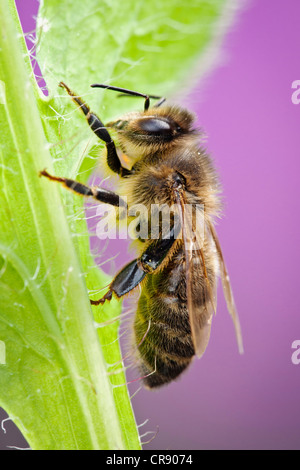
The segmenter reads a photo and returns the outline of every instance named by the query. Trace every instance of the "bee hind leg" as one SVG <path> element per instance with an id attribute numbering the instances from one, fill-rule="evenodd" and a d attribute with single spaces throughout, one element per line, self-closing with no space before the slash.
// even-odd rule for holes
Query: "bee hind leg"
<path id="1" fill-rule="evenodd" d="M 139 260 L 136 259 L 125 266 L 116 276 L 113 280 L 109 287 L 109 291 L 99 300 L 90 300 L 91 304 L 94 305 L 104 304 L 105 300 L 110 301 L 113 293 L 118 298 L 122 297 L 133 289 L 143 280 L 147 273 L 140 266 Z"/>
<path id="2" fill-rule="evenodd" d="M 177 224 L 171 228 L 166 238 L 156 240 L 149 245 L 138 259 L 136 259 L 127 264 L 115 277 L 109 287 L 109 291 L 99 300 L 91 300 L 91 304 L 95 305 L 104 304 L 106 300 L 111 301 L 113 293 L 118 298 L 120 298 L 138 286 L 145 276 L 154 272 L 161 264 L 174 243 L 180 232 L 180 226 Z"/>

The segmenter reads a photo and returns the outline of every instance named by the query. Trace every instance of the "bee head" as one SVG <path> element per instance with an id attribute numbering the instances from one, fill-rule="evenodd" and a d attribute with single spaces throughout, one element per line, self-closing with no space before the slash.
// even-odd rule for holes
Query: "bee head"
<path id="1" fill-rule="evenodd" d="M 152 155 L 158 153 L 163 154 L 179 142 L 191 135 L 195 134 L 195 130 L 191 128 L 195 117 L 184 109 L 173 106 L 163 106 L 155 109 L 155 107 L 140 113 L 134 112 L 126 114 L 117 120 L 106 125 L 116 130 L 118 136 L 119 144 L 123 152 L 131 158 L 136 160 L 147 155 Z"/>

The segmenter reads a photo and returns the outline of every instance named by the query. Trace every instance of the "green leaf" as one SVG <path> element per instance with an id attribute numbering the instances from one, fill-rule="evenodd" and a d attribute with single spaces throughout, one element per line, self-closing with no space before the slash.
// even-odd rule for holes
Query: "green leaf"
<path id="1" fill-rule="evenodd" d="M 94 264 L 90 250 L 82 199 L 39 177 L 39 171 L 46 168 L 55 174 L 86 181 L 99 158 L 100 143 L 96 141 L 83 116 L 57 84 L 62 80 L 83 97 L 104 120 L 142 103 L 135 99 L 118 100 L 115 93 L 89 89 L 89 83 L 103 82 L 154 94 L 169 94 L 183 85 L 198 57 L 205 55 L 220 34 L 219 25 L 225 22 L 231 1 L 192 1 L 188 4 L 178 1 L 163 2 L 154 0 L 139 2 L 129 0 L 101 2 L 94 0 L 79 3 L 69 0 L 45 0 L 41 5 L 38 20 L 38 44 L 37 55 L 49 92 L 49 98 L 43 97 L 35 82 L 13 1 L 0 0 L 0 88 L 0 115 L 1 135 L 0 158 L 1 185 L 0 202 L 0 336 L 2 356 L 5 348 L 5 363 L 0 363 L 0 402 L 23 433 L 33 449 L 140 449 L 140 442 L 128 394 L 117 337 L 119 322 L 115 322 L 96 331 L 88 295 L 108 284 L 108 278 Z M 101 322 L 118 317 L 121 304 L 113 300 L 108 307 L 94 309 L 94 320 Z"/>

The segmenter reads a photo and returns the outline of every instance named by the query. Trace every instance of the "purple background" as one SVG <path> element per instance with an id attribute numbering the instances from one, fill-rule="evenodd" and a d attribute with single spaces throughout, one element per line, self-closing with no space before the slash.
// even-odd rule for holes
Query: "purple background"
<path id="1" fill-rule="evenodd" d="M 159 429 L 155 438 L 145 449 L 181 449 L 300 448 L 300 365 L 291 364 L 292 342 L 300 338 L 299 296 L 299 233 L 300 105 L 291 104 L 292 82 L 300 78 L 299 61 L 300 32 L 299 28 L 300 4 L 298 0 L 250 1 L 246 9 L 239 14 L 234 26 L 224 42 L 225 61 L 197 88 L 184 103 L 198 114 L 200 124 L 207 133 L 207 146 L 215 161 L 220 173 L 225 195 L 225 215 L 218 225 L 218 232 L 229 269 L 243 330 L 245 354 L 239 357 L 232 325 L 219 288 L 218 314 L 214 320 L 210 344 L 203 358 L 196 361 L 180 381 L 156 392 L 141 390 L 132 400 L 138 424 L 150 419 L 141 429 L 141 434 Z M 34 28 L 32 16 L 37 10 L 37 1 L 17 1 L 25 32 Z M 6 423 L 7 434 L 0 433 L 1 445 L 18 445 L 17 435 L 13 434 L 12 424 Z M 130 385 L 131 394 L 140 386 L 138 381 Z M 116 259 L 116 267 L 122 266 L 122 256 Z M 150 433 L 141 439 L 145 442 L 151 438 Z"/>

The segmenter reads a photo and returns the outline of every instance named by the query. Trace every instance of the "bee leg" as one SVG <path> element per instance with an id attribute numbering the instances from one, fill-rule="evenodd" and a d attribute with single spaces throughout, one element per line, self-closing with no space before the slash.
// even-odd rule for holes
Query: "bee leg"
<path id="1" fill-rule="evenodd" d="M 90 300 L 91 304 L 94 305 L 104 304 L 106 300 L 111 301 L 113 293 L 114 295 L 119 298 L 123 296 L 135 288 L 144 278 L 146 274 L 153 273 L 161 264 L 174 243 L 180 231 L 180 224 L 172 227 L 168 235 L 163 239 L 156 240 L 148 246 L 141 256 L 140 258 L 132 261 L 123 268 L 115 277 L 109 287 L 109 291 L 99 300 Z"/>
<path id="2" fill-rule="evenodd" d="M 147 273 L 140 266 L 139 260 L 136 259 L 125 266 L 117 275 L 113 280 L 109 287 L 109 291 L 100 299 L 95 301 L 90 299 L 91 305 L 96 305 L 103 304 L 106 300 L 110 301 L 113 293 L 119 298 L 129 292 L 133 289 L 143 280 Z"/>
<path id="3" fill-rule="evenodd" d="M 105 126 L 97 115 L 91 111 L 88 105 L 81 100 L 64 82 L 60 82 L 59 86 L 65 89 L 72 99 L 80 108 L 86 117 L 87 120 L 90 127 L 100 140 L 104 141 L 107 151 L 107 163 L 110 169 L 121 176 L 125 177 L 131 174 L 130 170 L 122 167 L 116 149 L 114 142 L 111 137 Z"/>
<path id="4" fill-rule="evenodd" d="M 170 229 L 170 230 L 164 237 L 154 241 L 148 246 L 139 259 L 141 264 L 143 268 L 146 272 L 151 273 L 155 271 L 161 264 L 167 255 L 169 251 L 178 237 L 181 229 L 181 225 L 178 220 Z"/>
<path id="5" fill-rule="evenodd" d="M 127 204 L 120 196 L 113 192 L 102 188 L 90 187 L 74 180 L 62 177 L 53 176 L 49 174 L 46 170 L 42 170 L 39 175 L 47 177 L 50 180 L 58 182 L 68 189 L 73 191 L 78 194 L 85 197 L 92 197 L 98 201 L 112 205 L 118 207 L 123 207 L 127 208 Z"/>

